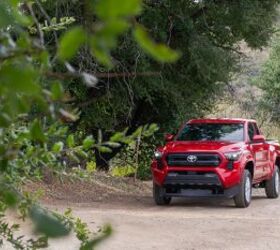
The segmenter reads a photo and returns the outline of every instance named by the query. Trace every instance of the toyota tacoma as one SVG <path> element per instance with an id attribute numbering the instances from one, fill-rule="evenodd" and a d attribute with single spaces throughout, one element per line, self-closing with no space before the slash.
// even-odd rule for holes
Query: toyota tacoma
<path id="1" fill-rule="evenodd" d="M 176 135 L 169 134 L 165 135 L 166 144 L 156 149 L 151 166 L 153 177 L 153 197 L 157 205 L 168 205 L 171 201 L 172 197 L 220 197 L 233 198 L 237 207 L 248 207 L 251 201 L 253 187 L 265 188 L 267 198 L 277 198 L 279 194 L 280 147 L 277 141 L 270 140 L 266 140 L 254 120 L 242 119 L 196 119 L 183 124 Z"/>

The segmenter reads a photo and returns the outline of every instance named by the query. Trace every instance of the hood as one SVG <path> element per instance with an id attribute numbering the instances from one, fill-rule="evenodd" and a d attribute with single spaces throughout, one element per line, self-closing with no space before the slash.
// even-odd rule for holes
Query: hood
<path id="1" fill-rule="evenodd" d="M 163 149 L 164 151 L 171 152 L 177 152 L 208 151 L 218 151 L 222 152 L 237 151 L 243 149 L 244 145 L 245 145 L 244 142 L 238 142 L 218 141 L 174 141 L 167 143 Z"/>

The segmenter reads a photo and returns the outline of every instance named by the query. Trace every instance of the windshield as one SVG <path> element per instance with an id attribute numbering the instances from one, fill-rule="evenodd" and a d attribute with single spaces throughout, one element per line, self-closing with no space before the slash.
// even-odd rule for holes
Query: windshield
<path id="1" fill-rule="evenodd" d="M 235 141 L 233 142 L 239 141 L 243 141 L 244 139 L 244 124 L 242 123 L 223 124 L 219 123 L 194 123 L 192 124 L 187 124 L 179 133 L 177 137 L 178 142 L 179 141 Z"/>

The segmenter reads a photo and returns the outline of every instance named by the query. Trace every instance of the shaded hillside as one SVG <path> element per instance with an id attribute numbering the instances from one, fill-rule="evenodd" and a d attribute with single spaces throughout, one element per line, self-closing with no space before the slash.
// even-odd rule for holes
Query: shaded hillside
<path id="1" fill-rule="evenodd" d="M 269 114 L 265 113 L 258 108 L 258 103 L 262 95 L 262 91 L 258 87 L 254 85 L 254 81 L 257 81 L 258 76 L 261 74 L 263 64 L 265 63 L 269 56 L 270 48 L 265 48 L 261 50 L 252 50 L 242 43 L 241 48 L 242 54 L 240 62 L 240 72 L 233 75 L 232 80 L 225 89 L 225 93 L 218 102 L 210 117 L 224 117 L 233 118 L 235 117 L 256 119 L 260 125 L 265 135 L 269 137 L 273 137 L 280 138 L 280 129 L 276 126 L 271 124 Z"/>

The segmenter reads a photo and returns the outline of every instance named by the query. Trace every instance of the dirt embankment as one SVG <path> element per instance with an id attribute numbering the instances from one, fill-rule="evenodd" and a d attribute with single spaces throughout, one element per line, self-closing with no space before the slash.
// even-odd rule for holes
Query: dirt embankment
<path id="1" fill-rule="evenodd" d="M 122 201 L 129 202 L 140 200 L 145 197 L 150 197 L 152 188 L 151 181 L 147 181 L 145 182 L 137 180 L 135 182 L 134 178 L 129 178 L 113 177 L 106 174 L 97 172 L 89 179 L 76 179 L 66 178 L 60 179 L 52 177 L 46 182 L 37 182 L 39 181 L 28 182 L 25 187 L 26 190 L 33 192 L 41 190 L 42 194 L 40 199 L 44 204 L 63 205 L 78 205 L 90 203 L 117 203 Z"/>

